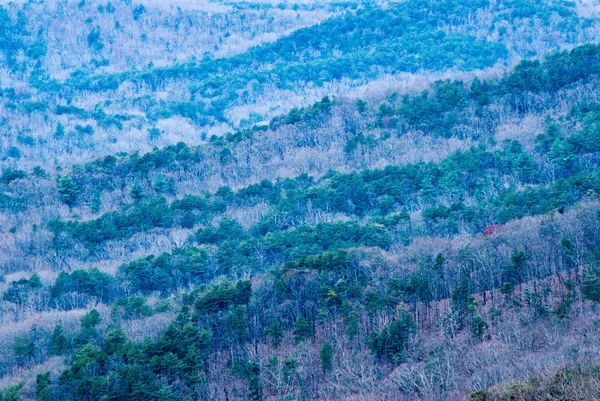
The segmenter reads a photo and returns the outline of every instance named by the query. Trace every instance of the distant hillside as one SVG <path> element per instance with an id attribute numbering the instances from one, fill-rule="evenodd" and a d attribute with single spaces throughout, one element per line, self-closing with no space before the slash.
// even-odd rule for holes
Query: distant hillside
<path id="1" fill-rule="evenodd" d="M 6 390 L 34 399 L 144 398 L 186 400 L 199 393 L 203 398 L 277 399 L 286 394 L 295 399 L 362 399 L 461 399 L 497 396 L 486 388 L 579 363 L 596 364 L 594 335 L 582 335 L 598 331 L 593 323 L 600 292 L 597 261 L 600 178 L 598 174 L 598 81 L 600 53 L 598 45 L 585 45 L 521 63 L 498 77 L 435 81 L 419 94 L 390 93 L 359 99 L 332 96 L 232 134 L 207 138 L 207 143 L 192 147 L 182 143 L 144 153 L 120 153 L 54 172 L 39 166 L 30 170 L 7 168 L 1 174 L 3 222 L 2 268 L 3 273 L 2 320 L 20 322 L 19 329 L 2 331 L 0 369 L 6 387 L 19 381 L 21 369 L 28 369 L 24 386 Z M 369 384 L 353 382 L 359 372 Z"/>
<path id="2" fill-rule="evenodd" d="M 514 383 L 496 391 L 487 392 L 483 391 L 474 392 L 470 398 L 473 401 L 482 401 L 509 400 L 520 401 L 543 400 L 548 399 L 570 401 L 593 399 L 600 391 L 598 386 L 599 376 L 598 366 L 590 369 L 578 370 L 565 369 L 548 378 L 544 379 L 535 378 L 527 383 Z"/>
<path id="3" fill-rule="evenodd" d="M 19 11 L 16 5 L 5 16 L 8 43 L 5 47 L 6 73 L 10 79 L 3 84 L 2 109 L 5 116 L 2 149 L 6 164 L 32 166 L 38 161 L 88 161 L 92 155 L 174 144 L 181 140 L 196 144 L 210 137 L 265 121 L 296 106 L 304 106 L 334 92 L 341 95 L 384 76 L 410 73 L 422 76 L 441 71 L 470 71 L 513 64 L 523 57 L 537 57 L 551 51 L 597 40 L 597 19 L 580 17 L 574 3 L 566 2 L 475 2 L 466 7 L 454 1 L 409 1 L 378 6 L 366 4 L 343 5 L 311 3 L 295 7 L 248 4 L 247 8 L 208 2 L 215 12 L 205 14 L 194 9 L 147 8 L 143 6 L 70 3 L 45 14 L 45 5 L 30 5 Z M 57 20 L 78 21 L 72 28 L 77 34 L 65 34 L 48 16 Z M 49 39 L 66 37 L 60 44 Z M 330 12 L 340 14 L 326 20 Z"/>
<path id="4" fill-rule="evenodd" d="M 600 324 L 600 49 L 595 6 L 592 2 L 413 0 L 392 3 L 303 1 L 291 2 L 86 2 L 31 1 L 0 6 L 0 275 L 0 401 L 193 401 L 306 401 L 310 400 L 397 401 L 580 400 L 596 398 L 598 377 Z"/>

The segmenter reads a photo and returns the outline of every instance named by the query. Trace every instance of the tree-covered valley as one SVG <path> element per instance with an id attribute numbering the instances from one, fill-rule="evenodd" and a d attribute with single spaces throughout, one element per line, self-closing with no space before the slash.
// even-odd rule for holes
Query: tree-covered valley
<path id="1" fill-rule="evenodd" d="M 203 401 L 398 400 L 600 400 L 600 60 L 600 5 L 594 1 L 446 0 L 384 2 L 184 0 L 163 1 L 30 0 L 0 4 L 0 401 L 109 400 Z"/>

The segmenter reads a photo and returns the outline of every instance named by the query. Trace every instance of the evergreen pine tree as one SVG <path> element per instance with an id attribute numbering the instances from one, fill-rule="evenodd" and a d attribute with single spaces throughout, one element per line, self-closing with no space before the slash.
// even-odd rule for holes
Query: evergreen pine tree
<path id="1" fill-rule="evenodd" d="M 142 187 L 138 180 L 135 180 L 131 188 L 129 193 L 132 198 L 137 201 L 143 198 L 144 194 L 143 188 Z"/>
<path id="2" fill-rule="evenodd" d="M 77 198 L 78 192 L 79 190 L 77 185 L 69 175 L 59 178 L 59 187 L 58 191 L 60 194 L 62 202 L 70 206 L 74 204 Z"/>
<path id="3" fill-rule="evenodd" d="M 90 206 L 90 210 L 93 214 L 97 214 L 100 210 L 101 206 L 101 192 L 95 189 L 92 195 L 91 201 L 89 205 Z"/>
<path id="4" fill-rule="evenodd" d="M 50 352 L 54 355 L 62 355 L 68 348 L 68 340 L 65 334 L 64 328 L 62 326 L 60 321 L 55 327 L 51 337 L 51 347 Z"/>
<path id="5" fill-rule="evenodd" d="M 330 341 L 326 341 L 321 348 L 319 355 L 323 372 L 326 373 L 333 371 L 333 347 Z"/>
<path id="6" fill-rule="evenodd" d="M 266 334 L 270 337 L 274 348 L 278 348 L 280 345 L 282 341 L 284 334 L 283 330 L 280 325 L 279 322 L 276 322 L 266 327 L 264 330 Z"/>
<path id="7" fill-rule="evenodd" d="M 263 387 L 260 381 L 260 369 L 257 363 L 251 363 L 248 367 L 249 374 L 248 379 L 248 399 L 252 401 L 263 401 L 263 395 L 262 393 Z"/>

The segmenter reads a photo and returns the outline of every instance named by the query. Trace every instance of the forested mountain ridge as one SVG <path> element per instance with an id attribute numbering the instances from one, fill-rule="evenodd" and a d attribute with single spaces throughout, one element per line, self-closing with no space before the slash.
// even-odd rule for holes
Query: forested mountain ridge
<path id="1" fill-rule="evenodd" d="M 400 3 L 309 2 L 285 3 L 223 2 L 155 4 L 151 2 L 32 2 L 2 6 L 2 150 L 6 151 L 0 176 L 0 400 L 408 400 L 600 399 L 597 382 L 600 286 L 600 122 L 600 47 L 597 43 L 596 6 L 591 2 L 435 1 L 408 0 Z"/>
<path id="2" fill-rule="evenodd" d="M 521 57 L 535 57 L 551 51 L 597 40 L 598 19 L 578 14 L 576 2 L 473 2 L 467 7 L 452 1 L 419 2 L 415 0 L 378 6 L 371 4 L 342 5 L 334 3 L 280 6 L 209 3 L 217 10 L 211 14 L 174 6 L 153 8 L 122 2 L 109 5 L 68 2 L 54 8 L 52 2 L 30 3 L 20 9 L 14 4 L 5 14 L 7 38 L 5 73 L 9 81 L 3 92 L 3 114 L 9 117 L 4 124 L 4 155 L 11 163 L 32 167 L 41 162 L 77 162 L 121 150 L 134 151 L 183 141 L 195 144 L 214 134 L 221 134 L 267 120 L 296 106 L 304 106 L 333 93 L 345 94 L 374 81 L 402 73 L 424 75 L 450 70 L 470 71 L 488 67 L 511 65 Z M 47 13 L 75 23 L 67 41 L 54 42 L 65 33 L 42 17 Z M 325 18 L 332 13 L 337 16 L 242 52 L 247 47 Z M 141 44 L 130 54 L 122 47 L 137 41 Z M 188 37 L 194 37 L 199 46 L 191 46 Z"/>

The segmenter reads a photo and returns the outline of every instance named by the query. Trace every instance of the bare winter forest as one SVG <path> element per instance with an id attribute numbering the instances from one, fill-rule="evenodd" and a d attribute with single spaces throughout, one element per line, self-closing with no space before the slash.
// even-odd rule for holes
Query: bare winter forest
<path id="1" fill-rule="evenodd" d="M 501 401 L 600 400 L 600 3 L 596 0 L 416 0 L 391 1 L 267 0 L 20 0 L 0 3 L 0 401 L 178 401 L 441 400 Z"/>

